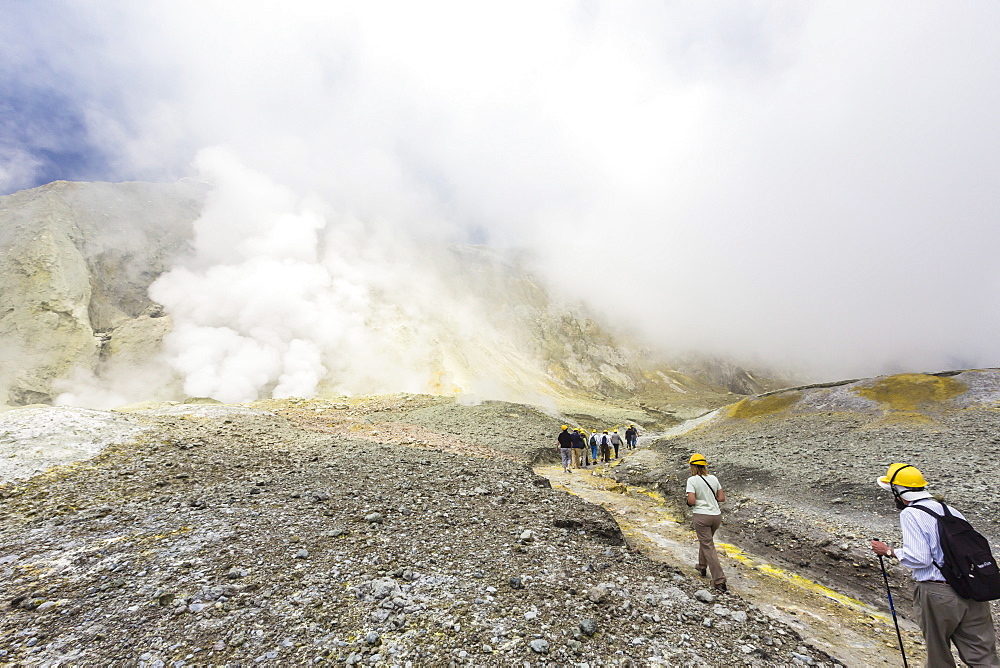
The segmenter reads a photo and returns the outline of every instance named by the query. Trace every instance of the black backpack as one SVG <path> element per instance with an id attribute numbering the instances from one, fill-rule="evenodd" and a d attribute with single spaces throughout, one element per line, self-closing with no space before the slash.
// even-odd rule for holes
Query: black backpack
<path id="1" fill-rule="evenodd" d="M 941 502 L 944 515 L 940 515 L 926 507 L 914 504 L 908 506 L 928 513 L 937 519 L 938 531 L 943 557 L 943 564 L 933 563 L 941 572 L 947 582 L 960 597 L 977 601 L 986 601 L 1000 599 L 1000 571 L 986 538 L 976 531 L 969 522 L 952 514 L 945 503 Z"/>

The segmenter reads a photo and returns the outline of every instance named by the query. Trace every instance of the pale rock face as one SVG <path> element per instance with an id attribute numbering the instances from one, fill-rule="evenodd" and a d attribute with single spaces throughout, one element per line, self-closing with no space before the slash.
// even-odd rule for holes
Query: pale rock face
<path id="1" fill-rule="evenodd" d="M 13 405 L 51 401 L 54 380 L 69 375 L 74 369 L 95 370 L 109 354 L 143 355 L 156 347 L 168 324 L 143 313 L 153 305 L 145 292 L 171 256 L 184 249 L 191 222 L 199 211 L 203 188 L 194 182 L 169 185 L 134 183 L 119 184 L 58 182 L 0 198 L 0 402 Z M 109 351 L 104 344 L 114 341 Z"/>
<path id="2" fill-rule="evenodd" d="M 83 257 L 61 225 L 67 213 L 58 203 L 38 202 L 36 206 L 11 212 L 6 207 L 1 214 L 6 237 L 13 237 L 4 247 L 0 260 L 0 273 L 4 278 L 1 294 L 0 337 L 3 347 L 4 376 L 12 379 L 8 391 L 17 403 L 31 403 L 47 400 L 49 393 L 48 381 L 75 366 L 93 366 L 97 359 L 99 346 L 91 328 L 88 311 L 91 295 L 89 274 Z M 37 212 L 33 219 L 25 220 L 29 212 Z"/>
<path id="3" fill-rule="evenodd" d="M 164 336 L 171 331 L 172 321 L 169 315 L 160 314 L 154 315 L 144 314 L 138 317 L 124 321 L 121 325 L 114 329 L 114 333 L 106 348 L 107 357 L 117 363 L 133 365 L 147 362 L 159 353 Z"/>

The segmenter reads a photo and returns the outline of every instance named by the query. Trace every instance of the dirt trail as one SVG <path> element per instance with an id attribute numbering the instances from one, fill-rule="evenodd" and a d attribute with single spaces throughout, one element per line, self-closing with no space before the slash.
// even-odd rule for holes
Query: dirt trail
<path id="1" fill-rule="evenodd" d="M 790 572 L 774 567 L 761 558 L 725 543 L 724 528 L 716 538 L 730 590 L 754 604 L 766 614 L 791 626 L 808 642 L 849 666 L 902 665 L 892 618 L 864 604 Z M 616 463 L 590 470 L 580 469 L 570 474 L 563 473 L 560 466 L 538 466 L 534 471 L 550 480 L 554 488 L 561 489 L 607 509 L 620 525 L 630 547 L 654 560 L 671 564 L 696 578 L 697 541 L 687 522 L 680 522 L 656 492 L 622 484 L 604 476 Z M 925 658 L 919 630 L 913 622 L 900 620 L 908 663 L 919 666 Z M 642 459 L 650 455 L 641 447 L 627 457 Z"/>

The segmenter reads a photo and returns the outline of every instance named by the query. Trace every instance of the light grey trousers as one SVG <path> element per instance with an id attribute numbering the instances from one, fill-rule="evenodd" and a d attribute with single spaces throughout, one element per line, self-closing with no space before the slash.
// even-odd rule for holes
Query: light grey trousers
<path id="1" fill-rule="evenodd" d="M 560 451 L 562 466 L 564 470 L 569 469 L 571 465 L 572 461 L 572 448 L 560 448 L 559 451 Z"/>
<path id="2" fill-rule="evenodd" d="M 956 665 L 953 658 L 950 645 L 954 644 L 963 662 L 970 666 L 979 667 L 1000 668 L 996 647 L 996 638 L 989 603 L 968 600 L 960 598 L 946 582 L 916 582 L 914 597 L 917 620 L 925 640 L 927 649 L 927 661 L 925 665 L 929 668 L 951 667 Z"/>

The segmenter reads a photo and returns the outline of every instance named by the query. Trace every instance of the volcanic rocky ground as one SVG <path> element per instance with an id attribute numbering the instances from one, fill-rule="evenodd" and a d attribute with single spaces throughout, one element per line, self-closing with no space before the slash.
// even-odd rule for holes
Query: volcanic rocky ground
<path id="1" fill-rule="evenodd" d="M 687 459 L 693 451 L 705 454 L 727 489 L 725 524 L 719 538 L 766 557 L 776 564 L 888 611 L 880 563 L 872 556 L 869 540 L 874 536 L 895 545 L 901 544 L 898 515 L 891 496 L 874 483 L 892 461 L 916 464 L 930 482 L 929 490 L 960 510 L 990 540 L 995 555 L 1000 555 L 1000 501 L 993 478 L 1000 453 L 1000 372 L 992 369 L 942 374 L 908 374 L 787 391 L 747 399 L 719 410 L 716 416 L 689 432 L 656 442 L 657 467 L 638 467 L 626 462 L 612 473 L 619 481 L 656 488 L 681 511 Z M 889 558 L 886 562 L 897 612 L 912 618 L 912 581 L 908 570 Z M 1000 606 L 994 601 L 994 621 L 1000 620 Z"/>
<path id="2" fill-rule="evenodd" d="M 107 448 L 94 457 L 0 486 L 0 665 L 302 665 L 320 663 L 402 666 L 497 665 L 837 665 L 835 660 L 802 642 L 794 630 L 773 620 L 734 593 L 712 595 L 689 568 L 655 563 L 628 548 L 614 520 L 602 509 L 555 490 L 529 468 L 532 461 L 550 456 L 560 420 L 523 406 L 496 402 L 464 407 L 448 398 L 398 396 L 336 401 L 274 401 L 245 406 L 198 404 L 163 405 L 114 413 L 79 414 L 65 438 Z M 0 441 L 16 447 L 28 424 L 59 423 L 62 408 L 25 408 L 0 414 Z"/>

